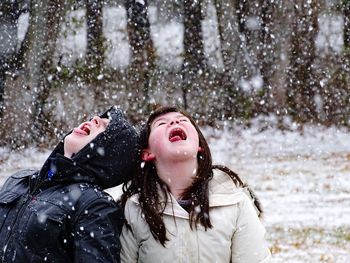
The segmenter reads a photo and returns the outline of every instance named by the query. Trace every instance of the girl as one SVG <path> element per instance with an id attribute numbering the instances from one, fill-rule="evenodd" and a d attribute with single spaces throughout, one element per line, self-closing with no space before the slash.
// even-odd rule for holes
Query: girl
<path id="1" fill-rule="evenodd" d="M 265 262 L 270 258 L 270 252 L 264 238 L 265 229 L 260 222 L 256 211 L 250 198 L 238 186 L 241 182 L 234 172 L 223 166 L 213 166 L 209 147 L 203 135 L 194 121 L 187 113 L 174 107 L 161 107 L 151 114 L 141 133 L 140 142 L 142 161 L 140 171 L 125 188 L 121 200 L 121 204 L 124 209 L 126 223 L 123 228 L 121 237 L 122 249 L 121 256 L 122 262 L 242 262 L 248 263 Z"/>

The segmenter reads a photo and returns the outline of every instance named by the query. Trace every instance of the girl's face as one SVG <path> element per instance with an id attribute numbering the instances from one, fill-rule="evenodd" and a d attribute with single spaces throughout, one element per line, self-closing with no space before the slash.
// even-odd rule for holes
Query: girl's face
<path id="1" fill-rule="evenodd" d="M 188 118 L 178 112 L 169 112 L 154 119 L 150 127 L 151 131 L 148 140 L 148 149 L 144 149 L 142 155 L 142 159 L 146 161 L 156 160 L 154 162 L 169 161 L 179 161 L 191 158 L 196 158 L 199 148 L 199 139 L 198 134 L 195 128 Z"/>
<path id="2" fill-rule="evenodd" d="M 109 123 L 109 119 L 97 117 L 96 115 L 91 121 L 85 122 L 73 129 L 72 133 L 65 137 L 64 142 L 64 155 L 69 158 L 74 154 L 78 152 L 86 145 L 92 141 L 100 133 L 104 132 Z"/>

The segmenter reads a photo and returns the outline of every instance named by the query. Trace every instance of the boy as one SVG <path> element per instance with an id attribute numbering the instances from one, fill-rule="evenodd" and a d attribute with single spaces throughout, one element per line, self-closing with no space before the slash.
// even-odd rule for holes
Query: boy
<path id="1" fill-rule="evenodd" d="M 119 236 L 122 224 L 122 212 L 113 200 L 102 189 L 117 185 L 129 180 L 135 163 L 137 135 L 136 131 L 125 118 L 120 110 L 113 107 L 100 116 L 95 116 L 92 120 L 83 123 L 65 136 L 64 141 L 59 143 L 39 171 L 25 170 L 12 175 L 5 183 L 0 192 L 0 262 L 106 262 L 120 262 L 120 247 Z"/>

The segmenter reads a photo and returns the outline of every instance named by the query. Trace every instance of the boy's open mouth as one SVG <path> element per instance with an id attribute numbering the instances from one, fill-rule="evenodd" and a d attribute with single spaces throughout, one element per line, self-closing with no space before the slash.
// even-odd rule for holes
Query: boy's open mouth
<path id="1" fill-rule="evenodd" d="M 187 136 L 184 131 L 180 128 L 174 128 L 174 129 L 170 131 L 169 137 L 169 141 L 172 142 L 174 142 L 182 140 L 186 140 L 187 138 Z"/>
<path id="2" fill-rule="evenodd" d="M 83 125 L 80 129 L 86 133 L 86 135 L 89 135 L 90 133 L 90 127 L 88 123 L 87 123 L 83 124 Z"/>

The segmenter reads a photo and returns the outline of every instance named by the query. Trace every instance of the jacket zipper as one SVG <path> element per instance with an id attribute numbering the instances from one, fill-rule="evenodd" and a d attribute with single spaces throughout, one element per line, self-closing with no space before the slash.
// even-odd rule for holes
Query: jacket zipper
<path id="1" fill-rule="evenodd" d="M 29 181 L 29 186 L 28 193 L 24 196 L 26 196 L 22 202 L 22 204 L 18 213 L 17 214 L 13 223 L 11 226 L 11 229 L 6 240 L 3 252 L 2 262 L 4 262 L 5 256 L 9 242 L 13 232 L 15 226 L 17 222 L 19 217 L 21 217 L 24 212 L 26 207 L 27 207 L 27 204 L 35 198 L 36 194 L 40 192 L 39 190 L 41 186 L 42 186 L 47 182 L 38 180 L 34 184 L 33 186 L 32 183 L 31 178 Z"/>
<path id="2" fill-rule="evenodd" d="M 22 203 L 13 223 L 12 223 L 10 231 L 6 239 L 6 240 L 3 251 L 3 255 L 1 261 L 4 262 L 7 249 L 10 239 L 13 233 L 13 231 L 18 220 L 22 215 L 23 214 L 28 203 L 34 199 L 36 193 L 39 192 L 40 187 L 44 185 L 47 182 L 39 180 L 40 173 L 36 173 L 37 178 L 33 184 L 32 179 L 33 178 L 29 178 L 28 187 L 28 193 L 24 195 L 25 197 L 23 201 L 21 201 Z"/>
<path id="3" fill-rule="evenodd" d="M 21 217 L 24 212 L 26 205 L 31 199 L 31 195 L 29 194 L 28 193 L 22 202 L 20 209 L 15 218 L 14 222 L 12 223 L 10 231 L 6 239 L 6 240 L 3 251 L 2 262 L 4 262 L 7 249 L 9 242 L 13 232 L 15 226 L 17 222 L 19 217 Z"/>

